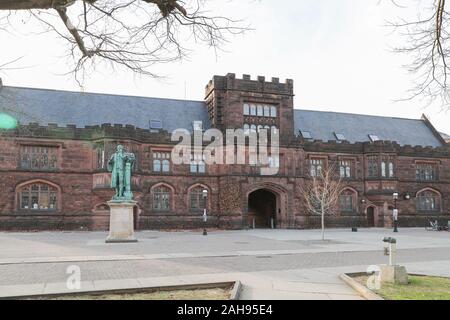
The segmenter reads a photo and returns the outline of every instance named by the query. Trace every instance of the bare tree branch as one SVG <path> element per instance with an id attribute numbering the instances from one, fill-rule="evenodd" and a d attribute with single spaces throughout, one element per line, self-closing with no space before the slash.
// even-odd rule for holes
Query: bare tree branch
<path id="1" fill-rule="evenodd" d="M 436 103 L 440 105 L 443 110 L 450 110 L 450 96 L 448 88 L 449 65 L 448 63 L 450 51 L 449 42 L 450 27 L 449 23 L 450 19 L 449 13 L 446 10 L 446 0 L 430 0 L 430 6 L 420 13 L 416 20 L 410 21 L 403 19 L 396 22 L 390 22 L 389 26 L 393 27 L 399 34 L 405 38 L 406 45 L 401 47 L 395 48 L 395 51 L 401 53 L 409 55 L 412 60 L 405 66 L 415 77 L 416 84 L 410 91 L 408 97 L 402 100 L 410 100 L 418 98 L 424 101 L 427 106 Z M 396 2 L 395 5 L 399 6 Z"/>
<path id="2" fill-rule="evenodd" d="M 154 64 L 172 62 L 185 58 L 190 51 L 185 44 L 193 40 L 196 45 L 205 44 L 216 49 L 226 43 L 228 36 L 242 33 L 249 29 L 242 22 L 219 16 L 211 16 L 205 10 L 205 0 L 47 0 L 0 0 L 0 10 L 6 10 L 8 22 L 12 19 L 11 12 L 28 12 L 32 18 L 41 22 L 45 31 L 55 33 L 68 43 L 68 55 L 74 62 L 74 67 L 69 71 L 75 73 L 77 80 L 87 72 L 94 70 L 101 63 L 105 63 L 112 68 L 121 67 L 138 74 L 157 77 L 150 69 Z"/>

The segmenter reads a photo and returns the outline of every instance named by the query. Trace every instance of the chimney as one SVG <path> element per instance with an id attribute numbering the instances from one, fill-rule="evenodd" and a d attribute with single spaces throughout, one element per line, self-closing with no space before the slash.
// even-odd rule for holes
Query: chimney
<path id="1" fill-rule="evenodd" d="M 0 76 L 0 91 L 2 89 L 3 85 L 2 79 Z"/>

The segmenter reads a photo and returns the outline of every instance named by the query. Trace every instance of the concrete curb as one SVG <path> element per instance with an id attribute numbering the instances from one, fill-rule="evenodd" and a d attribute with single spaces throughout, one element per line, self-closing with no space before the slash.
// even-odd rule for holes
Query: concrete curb
<path id="1" fill-rule="evenodd" d="M 122 294 L 129 294 L 145 292 L 150 293 L 158 291 L 167 291 L 190 290 L 197 290 L 219 288 L 227 288 L 232 287 L 230 294 L 230 300 L 239 300 L 241 290 L 242 286 L 240 281 L 233 282 L 203 283 L 197 283 L 178 285 L 147 287 L 143 287 L 120 289 L 98 290 L 89 290 L 73 292 L 54 292 L 46 294 L 16 295 L 0 297 L 0 300 L 9 300 L 32 299 L 42 299 L 49 298 L 66 297 L 84 295 Z"/>
<path id="2" fill-rule="evenodd" d="M 363 297 L 368 300 L 384 300 L 382 297 L 367 288 L 351 278 L 349 275 L 345 274 L 340 274 L 339 278 L 348 284 L 348 285 L 354 289 L 357 293 Z M 351 273 L 351 275 L 357 275 L 360 273 Z"/>
<path id="3" fill-rule="evenodd" d="M 230 295 L 230 300 L 234 301 L 239 300 L 240 300 L 240 296 L 242 288 L 242 285 L 240 281 L 236 281 L 233 286 L 233 288 Z"/>

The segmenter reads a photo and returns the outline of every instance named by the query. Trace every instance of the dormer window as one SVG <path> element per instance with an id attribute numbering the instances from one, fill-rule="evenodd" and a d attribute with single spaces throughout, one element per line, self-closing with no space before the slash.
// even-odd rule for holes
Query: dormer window
<path id="1" fill-rule="evenodd" d="M 371 142 L 373 142 L 380 141 L 380 137 L 379 139 L 378 135 L 370 134 L 368 135 Z"/>
<path id="2" fill-rule="evenodd" d="M 154 119 L 150 120 L 150 130 L 162 130 L 163 126 L 162 125 L 162 121 L 160 120 L 159 120 Z"/>
<path id="3" fill-rule="evenodd" d="M 309 140 L 313 139 L 311 132 L 307 131 L 300 131 L 300 133 L 303 138 L 304 139 Z"/>
<path id="4" fill-rule="evenodd" d="M 334 134 L 338 142 L 339 141 L 346 141 L 346 138 L 344 134 L 335 132 Z"/>

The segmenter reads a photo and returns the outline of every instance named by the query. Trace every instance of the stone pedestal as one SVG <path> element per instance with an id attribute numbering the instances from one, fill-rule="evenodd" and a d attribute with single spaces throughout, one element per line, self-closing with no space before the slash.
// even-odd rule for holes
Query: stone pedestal
<path id="1" fill-rule="evenodd" d="M 132 201 L 109 201 L 108 204 L 110 208 L 110 230 L 109 235 L 106 240 L 106 243 L 123 243 L 138 242 L 134 235 L 134 217 L 133 210 L 137 203 L 138 202 Z"/>
<path id="2" fill-rule="evenodd" d="M 393 266 L 387 265 L 382 265 L 380 266 L 381 272 L 381 281 L 382 283 L 403 284 L 405 285 L 409 283 L 408 279 L 408 275 L 405 267 L 404 266 L 394 265 Z"/>

